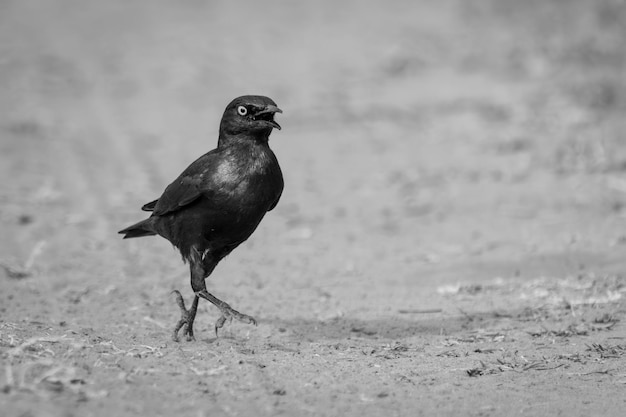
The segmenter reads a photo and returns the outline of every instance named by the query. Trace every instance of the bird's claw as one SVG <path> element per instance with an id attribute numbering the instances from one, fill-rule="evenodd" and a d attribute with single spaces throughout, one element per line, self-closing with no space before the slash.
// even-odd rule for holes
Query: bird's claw
<path id="1" fill-rule="evenodd" d="M 215 334 L 217 338 L 218 336 L 218 330 L 223 327 L 227 319 L 225 315 L 223 315 L 216 321 L 215 326 Z"/>
<path id="2" fill-rule="evenodd" d="M 241 322 L 248 324 L 252 324 L 257 326 L 257 321 L 253 317 L 239 312 L 229 307 L 226 309 L 222 310 L 222 316 L 216 321 L 215 325 L 215 329 L 216 337 L 218 336 L 218 330 L 222 328 L 227 320 L 230 322 L 234 318 Z"/>
<path id="3" fill-rule="evenodd" d="M 196 341 L 193 332 L 193 321 L 195 318 L 195 311 L 187 310 L 185 306 L 184 300 L 181 294 L 178 290 L 175 290 L 171 292 L 176 296 L 176 302 L 179 307 L 181 311 L 181 317 L 177 323 L 173 332 L 172 339 L 176 342 L 180 341 L 178 334 L 182 327 L 183 330 L 182 332 L 186 337 L 186 341 Z"/>
<path id="4" fill-rule="evenodd" d="M 218 330 L 223 327 L 227 320 L 231 322 L 233 318 L 244 323 L 257 325 L 256 320 L 252 317 L 241 313 L 235 310 L 226 303 L 216 298 L 205 290 L 197 293 L 192 304 L 191 308 L 187 311 L 183 297 L 179 291 L 175 290 L 171 293 L 175 295 L 176 302 L 181 312 L 181 317 L 175 327 L 172 338 L 176 342 L 180 341 L 178 335 L 180 330 L 183 329 L 183 333 L 186 337 L 187 341 L 191 341 L 195 340 L 193 332 L 193 325 L 197 311 L 198 301 L 200 297 L 205 298 L 219 308 L 222 314 L 215 323 L 215 328 L 216 338 L 218 335 Z"/>

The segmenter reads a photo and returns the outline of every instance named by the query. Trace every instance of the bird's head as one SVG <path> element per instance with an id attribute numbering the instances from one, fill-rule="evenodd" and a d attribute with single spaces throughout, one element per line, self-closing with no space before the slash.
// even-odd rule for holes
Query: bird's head
<path id="1" fill-rule="evenodd" d="M 220 138 L 231 136 L 238 136 L 258 138 L 267 138 L 274 128 L 281 130 L 281 126 L 274 120 L 274 115 L 282 112 L 273 100 L 264 96 L 257 96 L 249 95 L 239 97 L 230 102 L 226 108 L 220 124 Z"/>

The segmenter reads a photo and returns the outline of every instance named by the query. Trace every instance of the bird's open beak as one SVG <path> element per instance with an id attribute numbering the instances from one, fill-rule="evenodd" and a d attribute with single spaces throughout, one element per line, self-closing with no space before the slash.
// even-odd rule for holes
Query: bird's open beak
<path id="1" fill-rule="evenodd" d="M 276 106 L 272 105 L 267 105 L 264 109 L 254 114 L 254 120 L 263 120 L 267 122 L 274 128 L 281 130 L 281 126 L 275 121 L 274 122 L 274 117 L 275 113 L 282 113 L 282 110 Z"/>

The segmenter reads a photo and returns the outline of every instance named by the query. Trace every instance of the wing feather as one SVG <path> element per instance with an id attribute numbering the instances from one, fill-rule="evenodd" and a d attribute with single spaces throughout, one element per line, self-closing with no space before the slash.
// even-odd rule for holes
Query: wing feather
<path id="1" fill-rule="evenodd" d="M 159 216 L 175 212 L 192 204 L 200 198 L 206 190 L 203 191 L 203 178 L 208 176 L 207 173 L 214 169 L 216 160 L 217 150 L 213 150 L 197 159 L 173 182 L 167 187 L 162 195 L 159 199 L 145 205 L 147 211 L 153 211 L 153 215 Z"/>
<path id="2" fill-rule="evenodd" d="M 146 211 L 153 211 L 158 201 L 158 199 L 146 204 L 141 207 L 141 210 Z"/>

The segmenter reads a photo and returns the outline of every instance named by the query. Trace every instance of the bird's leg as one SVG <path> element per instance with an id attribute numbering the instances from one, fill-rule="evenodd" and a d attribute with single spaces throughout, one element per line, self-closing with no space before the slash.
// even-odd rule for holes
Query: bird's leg
<path id="1" fill-rule="evenodd" d="M 212 259 L 208 253 L 200 254 L 194 249 L 190 260 L 191 280 L 192 288 L 197 298 L 200 297 L 210 302 L 220 310 L 222 314 L 215 324 L 215 328 L 216 336 L 219 329 L 223 327 L 227 319 L 231 320 L 234 318 L 242 322 L 257 325 L 256 320 L 252 317 L 241 313 L 235 310 L 226 303 L 209 293 L 206 288 L 205 280 L 211 273 L 217 264 L 218 260 Z"/>
<path id="2" fill-rule="evenodd" d="M 257 325 L 256 320 L 252 317 L 234 310 L 230 305 L 214 296 L 205 289 L 195 293 L 197 297 L 201 297 L 212 303 L 214 305 L 221 311 L 222 315 L 217 321 L 215 325 L 216 336 L 219 329 L 223 327 L 227 319 L 231 320 L 234 318 L 244 323 Z"/>
<path id="3" fill-rule="evenodd" d="M 178 333 L 182 327 L 183 329 L 183 333 L 186 337 L 187 341 L 191 341 L 195 340 L 193 332 L 193 324 L 197 311 L 199 297 L 195 295 L 191 307 L 188 311 L 185 306 L 184 300 L 181 294 L 177 289 L 173 291 L 176 297 L 176 301 L 181 311 L 181 317 L 175 327 L 173 334 L 173 340 L 179 342 Z"/>

